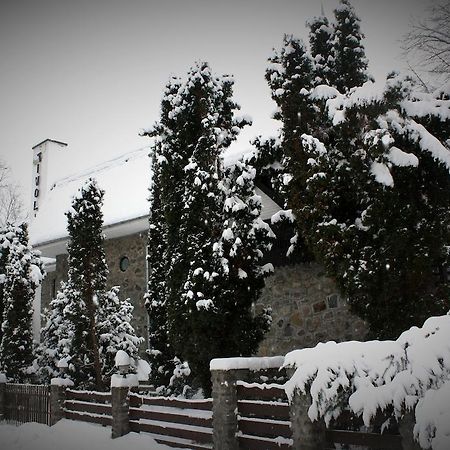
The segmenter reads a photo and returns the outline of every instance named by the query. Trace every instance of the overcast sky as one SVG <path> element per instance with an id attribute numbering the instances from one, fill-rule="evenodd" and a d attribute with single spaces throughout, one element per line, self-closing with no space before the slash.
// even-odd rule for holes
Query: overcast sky
<path id="1" fill-rule="evenodd" d="M 0 9 L 0 157 L 10 165 L 17 180 L 24 188 L 24 199 L 28 206 L 31 175 L 31 147 L 48 137 L 68 143 L 67 164 L 61 168 L 61 176 L 146 145 L 147 140 L 138 136 L 139 129 L 148 126 L 158 119 L 162 89 L 170 74 L 184 75 L 195 60 L 207 60 L 216 73 L 232 73 L 236 78 L 235 97 L 244 112 L 253 116 L 254 125 L 240 140 L 238 147 L 246 146 L 249 139 L 258 134 L 270 134 L 274 125 L 269 116 L 274 108 L 264 77 L 267 58 L 272 48 L 280 45 L 283 33 L 292 33 L 307 40 L 305 20 L 320 13 L 320 0 L 148 0 L 144 1 L 88 0 L 18 0 L 3 3 Z M 366 36 L 364 43 L 371 73 L 378 79 L 391 69 L 404 67 L 399 40 L 407 29 L 410 17 L 422 17 L 431 0 L 352 0 L 362 22 L 361 27 Z M 330 19 L 338 0 L 323 0 L 324 11 Z"/>

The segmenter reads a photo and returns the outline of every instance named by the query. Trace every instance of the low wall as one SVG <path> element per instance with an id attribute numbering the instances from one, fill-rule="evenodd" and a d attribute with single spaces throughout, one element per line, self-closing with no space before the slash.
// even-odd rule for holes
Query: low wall
<path id="1" fill-rule="evenodd" d="M 260 345 L 258 356 L 269 356 L 285 354 L 295 349 L 314 346 L 319 342 L 333 340 L 337 342 L 349 340 L 364 340 L 367 332 L 367 326 L 362 320 L 350 313 L 349 306 L 345 298 L 341 296 L 335 282 L 326 275 L 322 267 L 315 263 L 305 263 L 289 266 L 277 267 L 274 273 L 266 281 L 266 285 L 256 306 L 256 313 L 264 308 L 271 307 L 273 320 L 271 328 Z"/>

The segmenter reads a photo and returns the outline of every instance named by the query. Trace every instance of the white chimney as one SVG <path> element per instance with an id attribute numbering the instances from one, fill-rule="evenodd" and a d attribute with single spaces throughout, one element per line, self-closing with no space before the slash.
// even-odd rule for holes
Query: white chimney
<path id="1" fill-rule="evenodd" d="M 58 176 L 58 167 L 61 168 L 60 162 L 65 156 L 62 151 L 68 144 L 51 139 L 46 139 L 33 147 L 32 189 L 31 196 L 31 216 L 35 217 L 39 209 L 39 205 L 41 204 L 47 193 Z"/>

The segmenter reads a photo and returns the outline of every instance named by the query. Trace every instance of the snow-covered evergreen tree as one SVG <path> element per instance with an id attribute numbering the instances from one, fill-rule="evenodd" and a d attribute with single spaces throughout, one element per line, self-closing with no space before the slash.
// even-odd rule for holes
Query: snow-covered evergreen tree
<path id="1" fill-rule="evenodd" d="M 33 361 L 33 340 L 32 323 L 34 294 L 44 275 L 44 270 L 38 254 L 34 252 L 28 244 L 28 235 L 27 226 L 24 222 L 21 226 L 9 227 L 3 242 L 3 250 L 8 248 L 5 267 L 5 273 L 3 279 L 3 300 L 4 304 L 2 320 L 2 339 L 0 345 L 0 362 L 1 368 L 9 378 L 17 382 L 22 382 L 30 377 L 32 370 L 31 366 Z"/>
<path id="2" fill-rule="evenodd" d="M 103 245 L 104 237 L 102 232 L 103 218 L 101 210 L 104 193 L 98 186 L 95 180 L 90 179 L 83 185 L 78 194 L 73 200 L 71 208 L 67 213 L 69 238 L 68 251 L 68 286 L 74 291 L 68 296 L 69 302 L 66 306 L 65 312 L 67 319 L 73 323 L 73 334 L 70 345 L 70 370 L 73 381 L 79 384 L 95 384 L 99 390 L 102 386 L 102 370 L 99 352 L 99 345 L 96 330 L 96 318 L 98 307 L 98 300 L 103 298 L 106 287 L 106 281 L 108 272 Z"/>
<path id="3" fill-rule="evenodd" d="M 126 352 L 135 362 L 138 358 L 139 347 L 144 339 L 136 336 L 135 330 L 131 324 L 132 318 L 132 313 L 134 308 L 127 298 L 126 300 L 119 299 L 120 288 L 116 286 L 110 289 L 103 297 L 100 303 L 98 314 L 96 318 L 96 331 L 98 338 L 100 358 L 102 365 L 102 372 L 104 380 L 109 378 L 115 369 L 115 358 L 117 351 L 122 350 Z"/>
<path id="4" fill-rule="evenodd" d="M 209 360 L 214 357 L 252 353 L 267 327 L 267 320 L 261 317 L 254 319 L 251 315 L 252 300 L 258 291 L 263 275 L 249 260 L 247 298 L 243 301 L 239 291 L 246 282 L 233 286 L 236 280 L 228 277 L 224 256 L 219 254 L 218 249 L 228 212 L 225 208 L 226 193 L 221 182 L 224 176 L 221 154 L 237 136 L 240 130 L 250 120 L 234 116 L 238 107 L 232 100 L 233 79 L 229 76 L 215 77 L 206 63 L 198 63 L 189 71 L 187 83 L 169 84 L 163 102 L 161 122 L 146 134 L 158 137 L 159 141 L 155 147 L 155 177 L 151 197 L 156 213 L 150 224 L 150 236 L 154 241 L 167 235 L 166 247 L 155 245 L 150 254 L 152 262 L 148 299 L 153 298 L 149 310 L 157 316 L 162 309 L 160 300 L 157 296 L 165 281 L 167 294 L 165 304 L 170 342 L 179 361 L 188 361 L 193 375 L 207 393 L 210 389 Z M 228 339 L 229 324 L 228 317 L 234 317 L 233 327 L 248 328 L 248 340 L 243 343 Z M 258 252 L 265 248 L 263 236 L 270 231 L 261 226 L 261 232 L 254 235 L 262 239 Z M 159 257 L 167 261 L 165 265 L 155 260 Z M 256 218 L 251 215 L 251 224 Z M 162 202 L 160 208 L 156 200 Z M 156 191 L 156 182 L 160 190 Z"/>
<path id="5" fill-rule="evenodd" d="M 296 212 L 302 226 L 302 233 L 318 258 L 336 278 L 349 299 L 354 311 L 367 320 L 373 337 L 393 338 L 403 329 L 419 324 L 427 317 L 445 312 L 449 306 L 449 285 L 445 271 L 448 263 L 450 184 L 450 152 L 445 141 L 441 141 L 415 119 L 430 117 L 444 125 L 449 119 L 441 113 L 442 101 L 415 94 L 410 80 L 391 75 L 384 89 L 369 82 L 345 95 L 330 90 L 316 90 L 315 96 L 323 95 L 327 98 L 325 115 L 331 116 L 330 142 L 326 145 L 309 135 L 302 136 L 310 150 L 306 196 Z"/>
<path id="6" fill-rule="evenodd" d="M 11 240 L 14 235 L 15 234 L 8 231 L 9 226 L 4 229 L 0 230 L 0 321 L 3 321 L 3 315 L 5 302 L 4 295 L 4 287 L 6 279 L 6 267 L 8 259 L 10 244 L 11 246 Z M 3 333 L 2 328 L 0 323 L 0 344 L 1 344 Z"/>
<path id="7" fill-rule="evenodd" d="M 210 388 L 209 359 L 216 356 L 220 345 L 217 341 L 224 341 L 215 332 L 214 319 L 218 317 L 220 308 L 215 306 L 220 300 L 219 280 L 221 272 L 218 261 L 212 251 L 214 242 L 221 233 L 221 216 L 224 197 L 219 188 L 219 181 L 223 172 L 221 153 L 236 137 L 240 130 L 249 121 L 234 117 L 234 111 L 239 108 L 232 100 L 233 78 L 226 76 L 215 78 L 206 63 L 199 63 L 189 71 L 187 82 L 180 94 L 180 113 L 186 116 L 191 134 L 187 143 L 193 150 L 185 170 L 184 206 L 181 221 L 181 234 L 185 241 L 188 270 L 182 285 L 181 296 L 176 302 L 170 305 L 170 315 L 171 337 L 178 354 L 188 361 L 194 376 L 198 378 L 202 387 L 208 392 Z M 205 274 L 212 274 L 209 278 Z"/>
<path id="8" fill-rule="evenodd" d="M 174 355 L 168 334 L 167 311 L 167 300 L 173 291 L 177 291 L 168 272 L 179 271 L 171 262 L 180 263 L 182 259 L 174 256 L 179 254 L 178 246 L 180 241 L 177 237 L 179 220 L 181 215 L 181 196 L 183 185 L 182 177 L 177 180 L 177 174 L 183 174 L 182 169 L 186 162 L 180 153 L 172 150 L 172 143 L 175 136 L 174 122 L 171 117 L 172 102 L 180 86 L 179 79 L 172 78 L 166 86 L 162 102 L 160 122 L 152 130 L 147 130 L 144 134 L 154 139 L 151 152 L 152 164 L 152 176 L 150 192 L 150 208 L 147 253 L 147 260 L 149 275 L 147 292 L 145 296 L 145 304 L 149 317 L 149 348 L 147 352 L 151 368 L 149 379 L 156 387 L 168 386 L 174 369 Z"/>
<path id="9" fill-rule="evenodd" d="M 367 72 L 368 61 L 365 56 L 365 51 L 362 42 L 364 36 L 360 29 L 360 20 L 349 0 L 341 0 L 339 5 L 334 11 L 335 16 L 332 64 L 330 68 L 330 80 L 334 86 L 342 93 L 346 92 L 354 87 L 360 86 L 370 78 Z"/>
<path id="10" fill-rule="evenodd" d="M 114 358 L 117 350 L 124 350 L 136 360 L 138 353 L 138 348 L 143 339 L 137 337 L 131 323 L 133 307 L 128 301 L 119 299 L 119 287 L 114 287 L 107 292 L 106 283 L 108 272 L 103 245 L 104 239 L 102 231 L 103 221 L 101 209 L 104 194 L 94 179 L 89 179 L 79 191 L 67 213 L 69 237 L 68 252 L 68 279 L 66 283 L 62 283 L 57 295 L 50 303 L 50 310 L 46 316 L 46 323 L 42 331 L 42 342 L 37 360 L 40 370 L 41 379 L 46 380 L 60 373 L 56 366 L 62 358 L 68 362 L 68 375 L 79 386 L 94 386 L 98 389 L 102 388 L 114 365 Z"/>
<path id="11" fill-rule="evenodd" d="M 292 212 L 293 204 L 303 197 L 305 187 L 307 158 L 301 137 L 305 133 L 309 134 L 318 128 L 318 119 L 317 108 L 309 97 L 310 90 L 315 84 L 314 66 L 313 61 L 302 41 L 291 36 L 285 34 L 281 50 L 275 51 L 269 59 L 269 63 L 266 73 L 266 78 L 271 89 L 273 99 L 277 105 L 277 112 L 273 117 L 282 121 L 282 128 L 277 139 L 264 140 L 258 137 L 253 143 L 256 148 L 254 155 L 250 160 L 269 184 L 275 191 L 285 210 L 282 214 L 273 219 L 275 223 L 282 219 L 294 222 L 294 230 L 298 227 Z M 309 256 L 298 232 L 294 232 L 290 254 L 297 248 L 297 256 L 307 260 Z"/>
<path id="12" fill-rule="evenodd" d="M 288 70 L 289 62 L 285 55 L 294 55 L 295 46 L 288 43 L 268 61 L 267 79 L 278 108 L 276 115 L 283 123 L 279 138 L 255 141 L 256 149 L 252 162 L 283 200 L 285 211 L 272 219 L 283 217 L 296 220 L 297 233 L 290 242 L 307 255 L 311 251 L 315 258 L 324 264 L 349 298 L 353 311 L 368 321 L 372 336 L 390 338 L 414 324 L 419 325 L 428 315 L 444 313 L 449 301 L 447 273 L 449 236 L 448 157 L 449 121 L 447 111 L 448 93 L 440 91 L 431 96 L 417 93 L 411 82 L 392 74 L 384 87 L 368 80 L 367 63 L 361 43 L 362 35 L 359 29 L 359 21 L 348 1 L 343 0 L 335 12 L 336 19 L 332 57 L 327 59 L 328 84 L 317 84 L 306 67 L 300 72 Z M 311 50 L 316 53 L 317 35 L 325 20 L 313 20 L 314 28 L 310 33 Z M 321 45 L 329 42 L 324 33 Z M 306 125 L 300 119 L 308 117 Z"/>
<path id="13" fill-rule="evenodd" d="M 322 14 L 307 21 L 307 24 L 310 30 L 309 35 L 310 52 L 314 62 L 314 85 L 332 84 L 332 69 L 334 66 L 334 54 L 333 43 L 334 31 L 326 16 Z"/>
<path id="14" fill-rule="evenodd" d="M 243 356 L 252 354 L 257 351 L 258 345 L 264 334 L 269 329 L 271 321 L 270 311 L 264 311 L 259 315 L 255 315 L 254 307 L 264 286 L 265 277 L 273 271 L 273 266 L 269 263 L 261 266 L 261 260 L 270 248 L 275 237 L 269 226 L 260 218 L 262 205 L 260 197 L 255 194 L 255 183 L 256 170 L 248 164 L 238 161 L 235 165 L 227 169 L 220 186 L 224 196 L 222 233 L 219 240 L 214 244 L 214 250 L 220 261 L 222 272 L 220 302 L 216 302 L 221 323 L 216 325 L 229 335 L 229 342 L 224 343 L 223 354 L 238 355 Z"/>
<path id="15" fill-rule="evenodd" d="M 55 298 L 51 300 L 49 310 L 44 312 L 44 325 L 41 330 L 41 342 L 38 348 L 36 363 L 38 370 L 38 376 L 41 382 L 49 384 L 52 378 L 62 376 L 58 367 L 58 362 L 64 359 L 69 362 L 70 361 L 71 341 L 74 332 L 73 328 L 74 324 L 67 319 L 66 310 L 67 305 L 73 301 L 68 298 L 73 295 L 78 296 L 79 294 L 66 283 L 61 281 L 61 286 Z"/>

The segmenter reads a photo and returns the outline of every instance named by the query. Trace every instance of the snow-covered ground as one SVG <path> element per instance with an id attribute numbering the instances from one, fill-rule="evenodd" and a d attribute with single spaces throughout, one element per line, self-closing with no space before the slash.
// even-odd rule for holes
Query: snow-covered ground
<path id="1" fill-rule="evenodd" d="M 147 434 L 129 433 L 128 435 L 112 440 L 111 435 L 111 428 L 98 425 L 63 419 L 51 427 L 42 424 L 32 423 L 27 423 L 20 426 L 9 425 L 4 423 L 0 423 L 0 449 L 5 450 L 122 450 L 126 449 L 139 450 L 169 450 L 167 446 L 158 444 Z"/>

